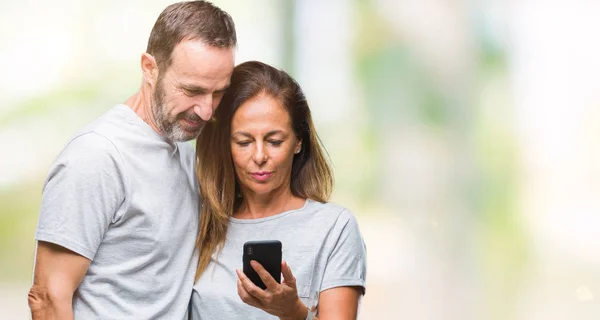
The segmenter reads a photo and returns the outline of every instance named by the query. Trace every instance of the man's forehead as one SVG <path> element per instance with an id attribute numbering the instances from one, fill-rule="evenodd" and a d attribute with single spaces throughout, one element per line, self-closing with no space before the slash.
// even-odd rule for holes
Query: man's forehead
<path id="1" fill-rule="evenodd" d="M 203 66 L 205 69 L 210 68 L 217 69 L 222 68 L 226 69 L 229 68 L 233 69 L 234 63 L 234 48 L 221 48 L 207 45 L 201 41 L 195 40 L 185 40 L 176 45 L 171 55 L 171 64 L 182 67 L 186 67 Z"/>
<path id="2" fill-rule="evenodd" d="M 201 86 L 207 88 L 218 89 L 228 85 L 234 66 L 233 48 L 218 48 L 208 46 L 198 41 L 187 41 L 175 47 L 171 59 L 171 63 L 167 71 L 176 81 L 189 86 Z"/>

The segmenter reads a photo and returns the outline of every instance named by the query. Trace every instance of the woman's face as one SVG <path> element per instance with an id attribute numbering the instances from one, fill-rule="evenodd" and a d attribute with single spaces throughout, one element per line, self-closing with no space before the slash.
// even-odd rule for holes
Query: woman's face
<path id="1" fill-rule="evenodd" d="M 274 98 L 267 94 L 260 94 L 241 105 L 234 114 L 231 125 L 231 149 L 233 162 L 238 180 L 244 193 L 250 192 L 259 195 L 266 195 L 289 189 L 293 159 L 295 154 L 301 147 L 301 141 L 298 140 L 293 131 L 289 114 Z"/>

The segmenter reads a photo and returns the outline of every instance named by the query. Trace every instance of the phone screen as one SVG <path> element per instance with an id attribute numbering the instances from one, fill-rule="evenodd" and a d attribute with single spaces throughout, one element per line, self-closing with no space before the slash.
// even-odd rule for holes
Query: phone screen
<path id="1" fill-rule="evenodd" d="M 282 248 L 281 242 L 277 240 L 264 240 L 260 241 L 249 241 L 244 244 L 243 253 L 243 271 L 248 278 L 256 285 L 264 290 L 266 287 L 260 277 L 252 267 L 250 261 L 255 260 L 263 266 L 278 283 L 281 283 L 281 270 Z"/>

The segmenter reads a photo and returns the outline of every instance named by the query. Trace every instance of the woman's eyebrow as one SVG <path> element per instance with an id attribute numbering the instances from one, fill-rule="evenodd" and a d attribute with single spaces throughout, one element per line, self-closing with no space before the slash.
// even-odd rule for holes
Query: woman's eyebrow
<path id="1" fill-rule="evenodd" d="M 237 131 L 232 134 L 232 137 L 236 135 L 240 135 L 250 138 L 252 138 L 252 135 L 250 133 L 243 131 Z"/>
<path id="2" fill-rule="evenodd" d="M 265 137 L 269 137 L 273 135 L 280 134 L 284 135 L 285 133 L 284 131 L 280 130 L 271 130 L 273 131 L 269 131 L 265 136 Z"/>
<path id="3" fill-rule="evenodd" d="M 265 135 L 266 138 L 272 136 L 276 134 L 280 134 L 285 135 L 285 132 L 282 130 L 272 130 L 268 132 Z M 237 131 L 233 133 L 232 132 L 232 137 L 236 135 L 241 135 L 250 138 L 252 138 L 252 136 L 249 132 L 243 131 Z"/>

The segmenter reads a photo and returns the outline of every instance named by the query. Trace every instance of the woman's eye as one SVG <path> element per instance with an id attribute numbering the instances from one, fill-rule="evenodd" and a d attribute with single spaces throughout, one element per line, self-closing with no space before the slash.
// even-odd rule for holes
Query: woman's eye
<path id="1" fill-rule="evenodd" d="M 248 146 L 250 143 L 250 141 L 240 141 L 236 142 L 238 145 L 244 147 L 244 146 Z"/>
<path id="2" fill-rule="evenodd" d="M 277 140 L 272 140 L 274 141 L 270 141 L 268 142 L 274 146 L 279 146 L 281 145 L 283 141 Z"/>

